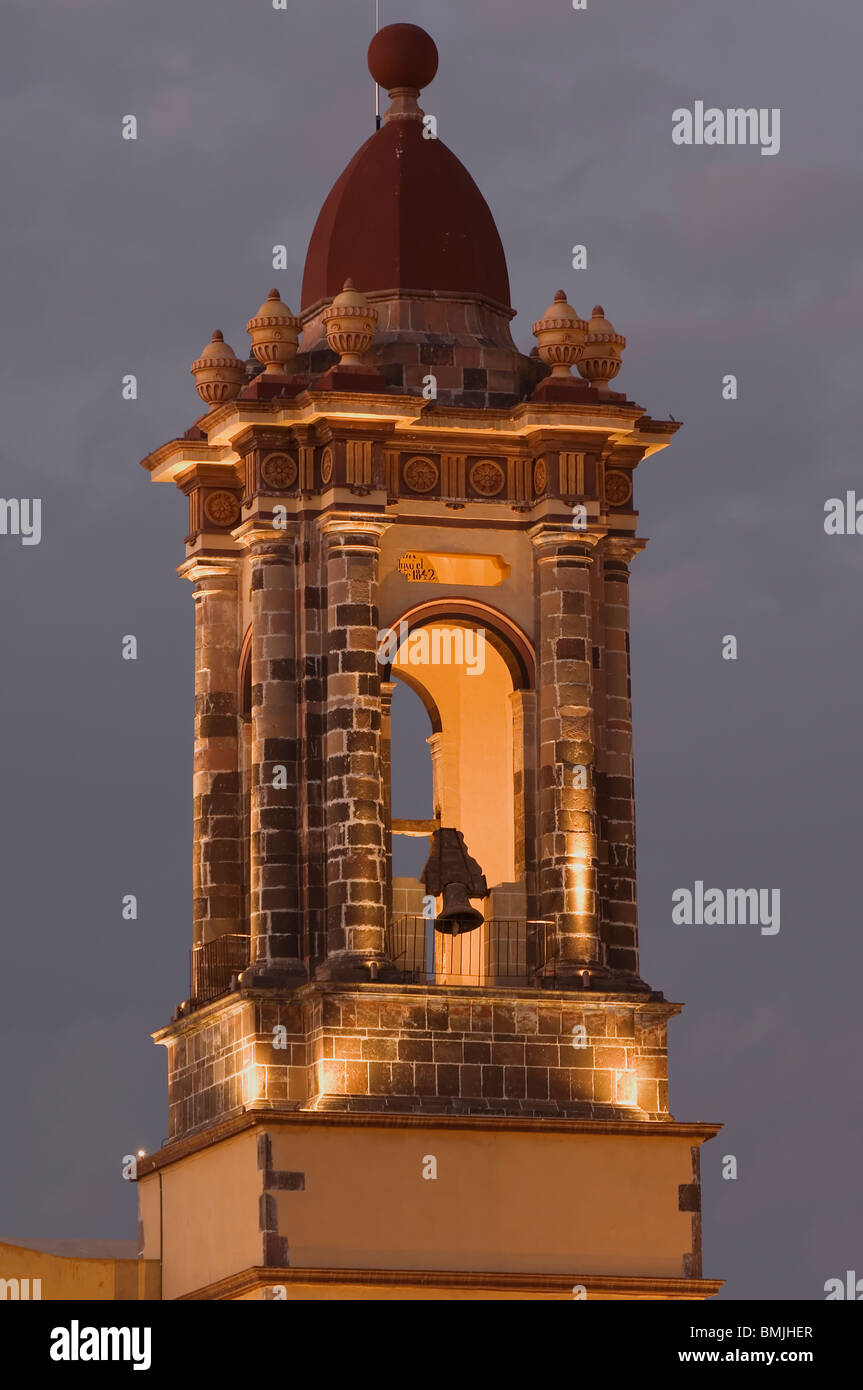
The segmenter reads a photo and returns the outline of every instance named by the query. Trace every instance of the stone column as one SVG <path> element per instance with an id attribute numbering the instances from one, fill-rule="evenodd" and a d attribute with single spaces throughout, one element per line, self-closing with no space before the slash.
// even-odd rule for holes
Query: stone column
<path id="1" fill-rule="evenodd" d="M 395 686 L 395 682 L 381 682 L 381 774 L 384 817 L 386 860 L 386 917 L 389 924 L 392 920 L 392 794 L 391 771 L 391 709 Z"/>
<path id="2" fill-rule="evenodd" d="M 514 841 L 515 846 L 514 865 L 515 879 L 525 884 L 529 905 L 535 890 L 535 856 L 534 852 L 536 807 L 535 802 L 536 762 L 536 691 L 514 690 L 510 696 L 513 724 L 513 776 L 515 828 Z M 536 909 L 530 908 L 531 916 Z"/>
<path id="3" fill-rule="evenodd" d="M 180 567 L 180 573 L 194 583 L 195 625 L 195 660 L 193 898 L 194 944 L 199 945 L 229 934 L 242 933 L 241 801 L 238 756 L 238 591 L 239 557 L 215 561 L 195 559 Z"/>
<path id="4" fill-rule="evenodd" d="M 381 537 L 389 524 L 377 513 L 350 513 L 323 517 L 320 523 L 327 549 L 327 701 L 325 747 L 327 843 L 327 959 L 317 972 L 321 978 L 368 979 L 386 964 L 387 861 L 385 839 L 385 811 L 381 771 L 381 666 L 378 661 L 378 573 Z"/>
<path id="5" fill-rule="evenodd" d="M 592 974 L 608 974 L 599 930 L 594 729 L 592 678 L 591 573 L 598 536 L 590 532 L 577 532 L 567 523 L 542 523 L 530 532 L 536 554 L 539 619 L 538 645 L 539 837 L 539 885 L 540 917 L 555 921 L 555 974 L 563 984 L 588 967 Z"/>
<path id="6" fill-rule="evenodd" d="M 298 598 L 294 530 L 274 532 L 272 528 L 259 528 L 243 537 L 250 553 L 249 569 L 252 607 L 251 667 L 252 697 L 252 752 L 250 814 L 250 923 L 252 939 L 252 966 L 244 975 L 248 983 L 291 984 L 305 977 L 300 881 L 299 806 L 300 745 L 298 721 L 297 660 L 296 640 Z"/>
<path id="7" fill-rule="evenodd" d="M 443 755 L 442 744 L 442 735 L 439 731 L 426 737 L 426 741 L 429 746 L 432 771 L 432 816 L 440 816 L 442 824 L 442 796 L 443 780 L 442 759 Z"/>
<path id="8" fill-rule="evenodd" d="M 609 537 L 602 544 L 603 601 L 606 639 L 604 652 L 606 696 L 605 742 L 598 779 L 598 810 L 607 830 L 608 864 L 604 877 L 602 935 L 611 968 L 638 979 L 635 822 L 629 643 L 629 563 L 645 544 L 643 540 Z"/>

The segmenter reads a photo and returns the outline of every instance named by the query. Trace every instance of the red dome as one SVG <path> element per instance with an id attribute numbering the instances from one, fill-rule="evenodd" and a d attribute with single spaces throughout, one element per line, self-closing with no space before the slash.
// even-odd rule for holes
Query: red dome
<path id="1" fill-rule="evenodd" d="M 464 166 L 439 139 L 424 139 L 421 119 L 390 119 L 360 148 L 332 189 L 321 210 L 309 244 L 302 287 L 302 311 L 337 294 L 349 276 L 363 293 L 396 289 L 481 296 L 509 307 L 510 293 L 506 261 L 497 228 L 487 203 Z"/>

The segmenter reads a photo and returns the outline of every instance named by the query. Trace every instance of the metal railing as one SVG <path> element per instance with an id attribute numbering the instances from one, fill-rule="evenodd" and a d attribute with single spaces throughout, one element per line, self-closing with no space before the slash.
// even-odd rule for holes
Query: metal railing
<path id="1" fill-rule="evenodd" d="M 388 954 L 403 982 L 479 986 L 532 984 L 541 972 L 546 977 L 553 973 L 555 952 L 553 927 L 550 922 L 510 918 L 489 919 L 472 931 L 454 936 L 435 931 L 433 921 L 420 915 L 404 915 L 394 921 L 388 929 Z M 229 934 L 195 946 L 190 953 L 190 1001 L 193 1009 L 216 999 L 230 991 L 232 977 L 249 966 L 251 942 L 250 934 Z"/>
<path id="2" fill-rule="evenodd" d="M 541 970 L 545 974 L 553 964 L 554 952 L 552 923 L 512 918 L 489 919 L 472 931 L 453 936 L 434 931 L 433 919 L 408 914 L 397 919 L 389 930 L 389 955 L 404 982 L 455 985 L 531 984 Z"/>
<path id="3" fill-rule="evenodd" d="M 199 1006 L 219 997 L 230 990 L 232 976 L 242 971 L 250 962 L 250 934 L 227 934 L 208 942 L 195 945 L 190 954 L 190 995 L 193 1006 Z"/>

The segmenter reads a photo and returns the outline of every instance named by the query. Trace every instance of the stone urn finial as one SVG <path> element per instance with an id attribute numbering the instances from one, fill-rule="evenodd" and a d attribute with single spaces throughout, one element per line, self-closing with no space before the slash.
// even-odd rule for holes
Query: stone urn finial
<path id="1" fill-rule="evenodd" d="M 236 397 L 246 381 L 245 366 L 236 356 L 231 346 L 225 343 L 222 332 L 216 329 L 210 342 L 205 346 L 200 355 L 191 365 L 190 370 L 194 377 L 198 396 L 212 409 Z"/>
<path id="2" fill-rule="evenodd" d="M 252 351 L 257 360 L 265 366 L 265 374 L 285 375 L 298 350 L 300 321 L 282 301 L 278 289 L 271 289 L 266 300 L 245 326 L 252 340 Z"/>
<path id="3" fill-rule="evenodd" d="M 342 290 L 323 313 L 321 319 L 330 349 L 340 354 L 339 369 L 363 367 L 362 358 L 374 340 L 378 317 L 365 296 L 355 288 L 352 279 L 347 279 Z"/>
<path id="4" fill-rule="evenodd" d="M 585 342 L 577 364 L 580 375 L 594 387 L 607 388 L 608 383 L 617 376 L 620 369 L 622 353 L 626 346 L 626 339 L 615 331 L 613 324 L 606 318 L 603 307 L 597 304 L 593 310 Z"/>
<path id="5" fill-rule="evenodd" d="M 572 365 L 579 360 L 588 329 L 587 323 L 579 317 L 575 309 L 568 304 L 565 292 L 559 289 L 554 296 L 554 300 L 541 319 L 533 324 L 532 331 L 538 342 L 538 354 L 543 361 L 552 368 L 552 378 L 570 378 Z"/>

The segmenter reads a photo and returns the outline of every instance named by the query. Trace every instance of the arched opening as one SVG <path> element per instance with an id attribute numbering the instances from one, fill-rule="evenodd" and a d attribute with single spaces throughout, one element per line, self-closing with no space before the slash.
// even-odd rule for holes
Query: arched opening
<path id="1" fill-rule="evenodd" d="M 435 730 L 427 705 L 401 671 L 392 673 L 396 676 L 391 709 L 391 812 L 393 821 L 430 820 L 434 817 L 433 771 L 429 741 Z M 392 856 L 393 880 L 403 876 L 417 881 L 427 858 L 428 846 L 425 837 L 396 834 L 393 839 Z"/>
<path id="2" fill-rule="evenodd" d="M 430 739 L 440 726 L 440 717 L 428 693 L 414 679 L 410 671 L 394 671 L 390 723 L 389 789 L 390 823 L 394 826 L 433 821 L 434 815 L 434 786 Z M 398 951 L 402 942 L 424 974 L 434 974 L 434 921 L 423 917 L 423 888 L 419 879 L 428 856 L 429 838 L 419 830 L 412 833 L 393 833 L 391 844 L 391 921 L 400 923 Z"/>
<path id="3" fill-rule="evenodd" d="M 495 977 L 528 973 L 524 946 L 532 892 L 525 831 L 526 764 L 532 766 L 533 725 L 532 654 L 526 641 L 516 644 L 504 635 L 508 620 L 492 624 L 483 605 L 465 603 L 464 610 L 450 603 L 429 605 L 393 625 L 399 642 L 388 673 L 392 678 L 394 722 L 392 728 L 393 923 L 396 952 L 409 961 L 409 968 L 444 983 L 481 983 Z M 458 936 L 429 932 L 421 917 L 425 890 L 419 878 L 429 854 L 430 832 L 435 826 L 457 829 L 487 879 L 490 897 L 472 904 L 484 913 L 483 926 Z M 428 794 L 429 766 L 418 745 L 423 726 L 430 754 L 431 803 Z"/>

